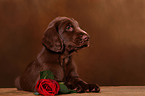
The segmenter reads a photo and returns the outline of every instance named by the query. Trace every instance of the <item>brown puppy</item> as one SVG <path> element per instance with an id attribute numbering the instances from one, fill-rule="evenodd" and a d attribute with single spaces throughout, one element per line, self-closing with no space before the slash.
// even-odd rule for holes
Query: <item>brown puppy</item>
<path id="1" fill-rule="evenodd" d="M 73 89 L 78 91 L 76 92 L 89 92 L 87 91 L 94 92 L 99 92 L 100 90 L 99 86 L 96 84 L 89 84 L 80 79 L 76 71 L 75 65 L 72 60 L 72 54 L 75 50 L 76 51 L 81 48 L 89 46 L 88 45 L 88 43 L 89 37 L 87 33 L 81 29 L 80 28 L 78 22 L 71 18 L 63 17 L 57 17 L 51 22 L 50 23 L 44 34 L 42 41 L 43 46 L 42 50 L 34 61 L 28 65 L 25 71 L 22 76 L 16 78 L 15 82 L 15 86 L 19 89 L 17 90 L 35 91 L 35 86 L 40 77 L 39 73 L 41 72 L 39 71 L 49 70 L 53 72 L 54 76 L 57 81 L 61 81 L 65 82 L 65 83 L 69 89 Z"/>

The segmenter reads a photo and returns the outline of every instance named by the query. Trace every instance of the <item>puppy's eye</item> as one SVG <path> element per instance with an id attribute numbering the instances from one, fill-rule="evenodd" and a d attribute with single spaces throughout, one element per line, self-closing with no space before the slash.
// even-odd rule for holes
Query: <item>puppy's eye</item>
<path id="1" fill-rule="evenodd" d="M 73 31 L 73 27 L 71 25 L 67 25 L 69 26 L 66 26 L 66 31 Z"/>

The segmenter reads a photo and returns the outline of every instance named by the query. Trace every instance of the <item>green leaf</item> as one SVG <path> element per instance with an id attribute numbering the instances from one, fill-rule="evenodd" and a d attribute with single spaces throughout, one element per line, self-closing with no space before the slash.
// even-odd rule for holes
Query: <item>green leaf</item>
<path id="1" fill-rule="evenodd" d="M 70 93 L 70 91 L 67 87 L 66 84 L 65 86 L 63 82 L 59 82 L 60 88 L 59 93 L 64 94 Z"/>
<path id="2" fill-rule="evenodd" d="M 70 93 L 76 93 L 78 92 L 74 90 L 70 90 Z"/>
<path id="3" fill-rule="evenodd" d="M 59 82 L 60 88 L 59 92 L 60 94 L 64 94 L 77 93 L 77 91 L 73 90 L 69 90 L 65 84 L 63 83 L 65 82 Z"/>
<path id="4" fill-rule="evenodd" d="M 57 82 L 60 84 L 64 84 L 64 82 Z"/>
<path id="5" fill-rule="evenodd" d="M 52 72 L 48 70 L 46 71 L 41 71 L 40 74 L 40 79 L 54 79 L 54 76 Z"/>
<path id="6" fill-rule="evenodd" d="M 37 92 L 35 92 L 34 95 L 39 95 L 39 93 Z"/>

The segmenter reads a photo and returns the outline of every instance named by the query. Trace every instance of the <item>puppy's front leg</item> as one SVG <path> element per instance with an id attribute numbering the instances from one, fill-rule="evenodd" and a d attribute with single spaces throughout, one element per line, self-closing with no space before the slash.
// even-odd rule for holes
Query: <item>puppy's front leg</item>
<path id="1" fill-rule="evenodd" d="M 84 81 L 78 77 L 71 77 L 70 79 L 66 84 L 68 88 L 75 90 L 78 92 L 100 92 L 100 89 L 98 85 L 96 84 L 89 84 Z"/>
<path id="2" fill-rule="evenodd" d="M 66 75 L 67 73 L 66 78 L 66 79 L 65 83 L 69 89 L 72 89 L 77 91 L 78 92 L 100 92 L 100 89 L 98 85 L 96 84 L 89 84 L 84 81 L 78 77 L 78 75 L 76 71 L 75 65 L 70 58 L 69 65 L 68 63 L 66 70 L 67 68 Z"/>

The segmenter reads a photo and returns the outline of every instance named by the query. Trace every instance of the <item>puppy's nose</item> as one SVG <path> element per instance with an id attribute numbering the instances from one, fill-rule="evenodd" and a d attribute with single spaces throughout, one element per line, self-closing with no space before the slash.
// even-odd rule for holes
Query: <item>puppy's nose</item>
<path id="1" fill-rule="evenodd" d="M 87 41 L 89 41 L 89 37 L 87 35 L 83 35 L 82 38 L 82 40 Z"/>

